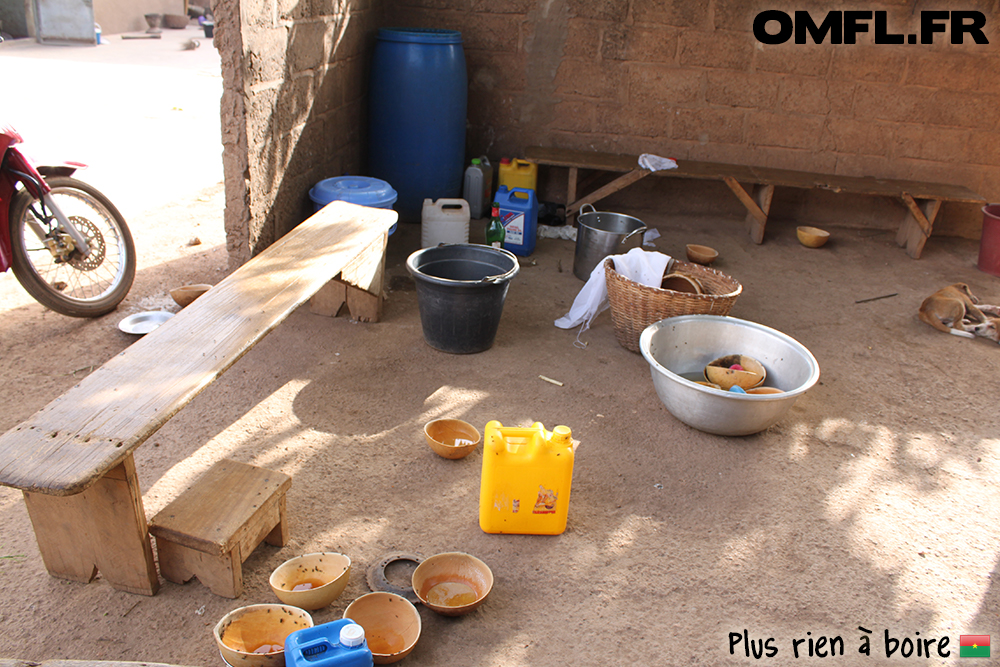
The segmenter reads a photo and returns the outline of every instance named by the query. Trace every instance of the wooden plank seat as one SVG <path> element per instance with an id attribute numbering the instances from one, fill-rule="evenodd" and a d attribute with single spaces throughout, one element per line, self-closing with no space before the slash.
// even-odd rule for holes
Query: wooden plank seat
<path id="1" fill-rule="evenodd" d="M 933 224 L 943 201 L 983 204 L 987 200 L 964 186 L 911 181 L 841 176 L 752 166 L 682 160 L 677 160 L 678 168 L 652 172 L 638 166 L 638 156 L 555 148 L 529 147 L 526 151 L 526 158 L 542 165 L 565 167 L 569 169 L 566 208 L 567 216 L 575 215 L 584 204 L 596 202 L 652 174 L 657 176 L 717 180 L 724 181 L 747 210 L 745 224 L 751 239 L 757 244 L 762 243 L 774 189 L 778 186 L 884 196 L 901 199 L 906 208 L 906 213 L 897 233 L 897 242 L 912 258 L 919 258 L 933 228 Z M 580 169 L 623 174 L 603 186 L 582 196 L 577 193 Z"/>
<path id="2" fill-rule="evenodd" d="M 224 459 L 214 465 L 190 487 L 159 512 L 150 522 L 150 532 L 155 536 L 160 572 L 167 581 L 182 584 L 195 577 L 215 594 L 229 598 L 239 597 L 243 589 L 242 563 L 263 540 L 274 546 L 284 546 L 289 538 L 286 516 L 286 494 L 292 483 L 292 478 L 283 473 Z"/>
<path id="3" fill-rule="evenodd" d="M 297 308 L 344 271 L 353 270 L 355 275 L 373 275 L 370 264 L 382 266 L 389 228 L 397 221 L 396 212 L 335 201 L 306 220 L 159 327 L 127 348 L 23 423 L 0 436 L 0 484 L 21 489 L 45 566 L 53 576 L 84 582 L 92 581 L 98 570 L 116 589 L 150 595 L 158 590 L 158 580 L 132 452 Z M 372 277 L 380 285 L 374 299 L 381 298 L 380 277 Z"/>

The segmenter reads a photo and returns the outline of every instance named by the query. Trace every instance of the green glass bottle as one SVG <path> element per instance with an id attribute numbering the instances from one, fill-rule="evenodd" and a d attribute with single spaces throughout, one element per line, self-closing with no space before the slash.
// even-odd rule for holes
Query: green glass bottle
<path id="1" fill-rule="evenodd" d="M 505 236 L 505 230 L 501 221 L 499 213 L 499 203 L 495 201 L 492 205 L 491 219 L 485 234 L 486 244 L 496 248 L 502 248 L 503 243 Z"/>

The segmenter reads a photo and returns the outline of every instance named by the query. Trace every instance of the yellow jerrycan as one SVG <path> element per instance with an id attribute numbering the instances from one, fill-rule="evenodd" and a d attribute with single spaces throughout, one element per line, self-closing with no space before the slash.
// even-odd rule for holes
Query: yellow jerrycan
<path id="1" fill-rule="evenodd" d="M 487 533 L 556 535 L 564 532 L 567 523 L 574 459 L 574 452 L 570 427 L 558 426 L 549 433 L 539 421 L 526 428 L 506 428 L 494 419 L 486 424 L 484 446 L 479 513 L 481 529 Z"/>

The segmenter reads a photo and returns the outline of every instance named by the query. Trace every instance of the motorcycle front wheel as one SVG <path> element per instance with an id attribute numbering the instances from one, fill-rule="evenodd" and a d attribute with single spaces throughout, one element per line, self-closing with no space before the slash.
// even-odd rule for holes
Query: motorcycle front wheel
<path id="1" fill-rule="evenodd" d="M 114 310 L 127 294 L 133 282 L 137 263 L 133 239 L 122 215 L 106 196 L 88 184 L 70 177 L 51 177 L 46 180 L 52 190 L 51 195 L 59 208 L 86 239 L 91 251 L 85 257 L 77 250 L 52 251 L 69 238 L 62 229 L 52 229 L 35 215 L 42 210 L 40 202 L 23 189 L 11 201 L 9 215 L 13 273 L 27 292 L 42 305 L 56 312 L 73 317 L 98 317 Z M 31 225 L 32 221 L 48 234 L 41 240 Z"/>

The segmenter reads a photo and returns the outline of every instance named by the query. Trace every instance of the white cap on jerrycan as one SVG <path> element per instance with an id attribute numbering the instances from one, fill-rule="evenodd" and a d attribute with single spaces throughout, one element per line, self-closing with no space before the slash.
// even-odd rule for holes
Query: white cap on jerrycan
<path id="1" fill-rule="evenodd" d="M 426 248 L 444 244 L 467 244 L 469 239 L 470 207 L 464 199 L 451 199 L 443 198 L 433 202 L 430 198 L 424 200 L 422 207 L 421 232 L 421 247 Z"/>
<path id="2" fill-rule="evenodd" d="M 362 645 L 365 639 L 365 633 L 363 627 L 356 623 L 351 623 L 341 628 L 340 637 L 340 641 L 341 645 L 350 648 Z"/>

